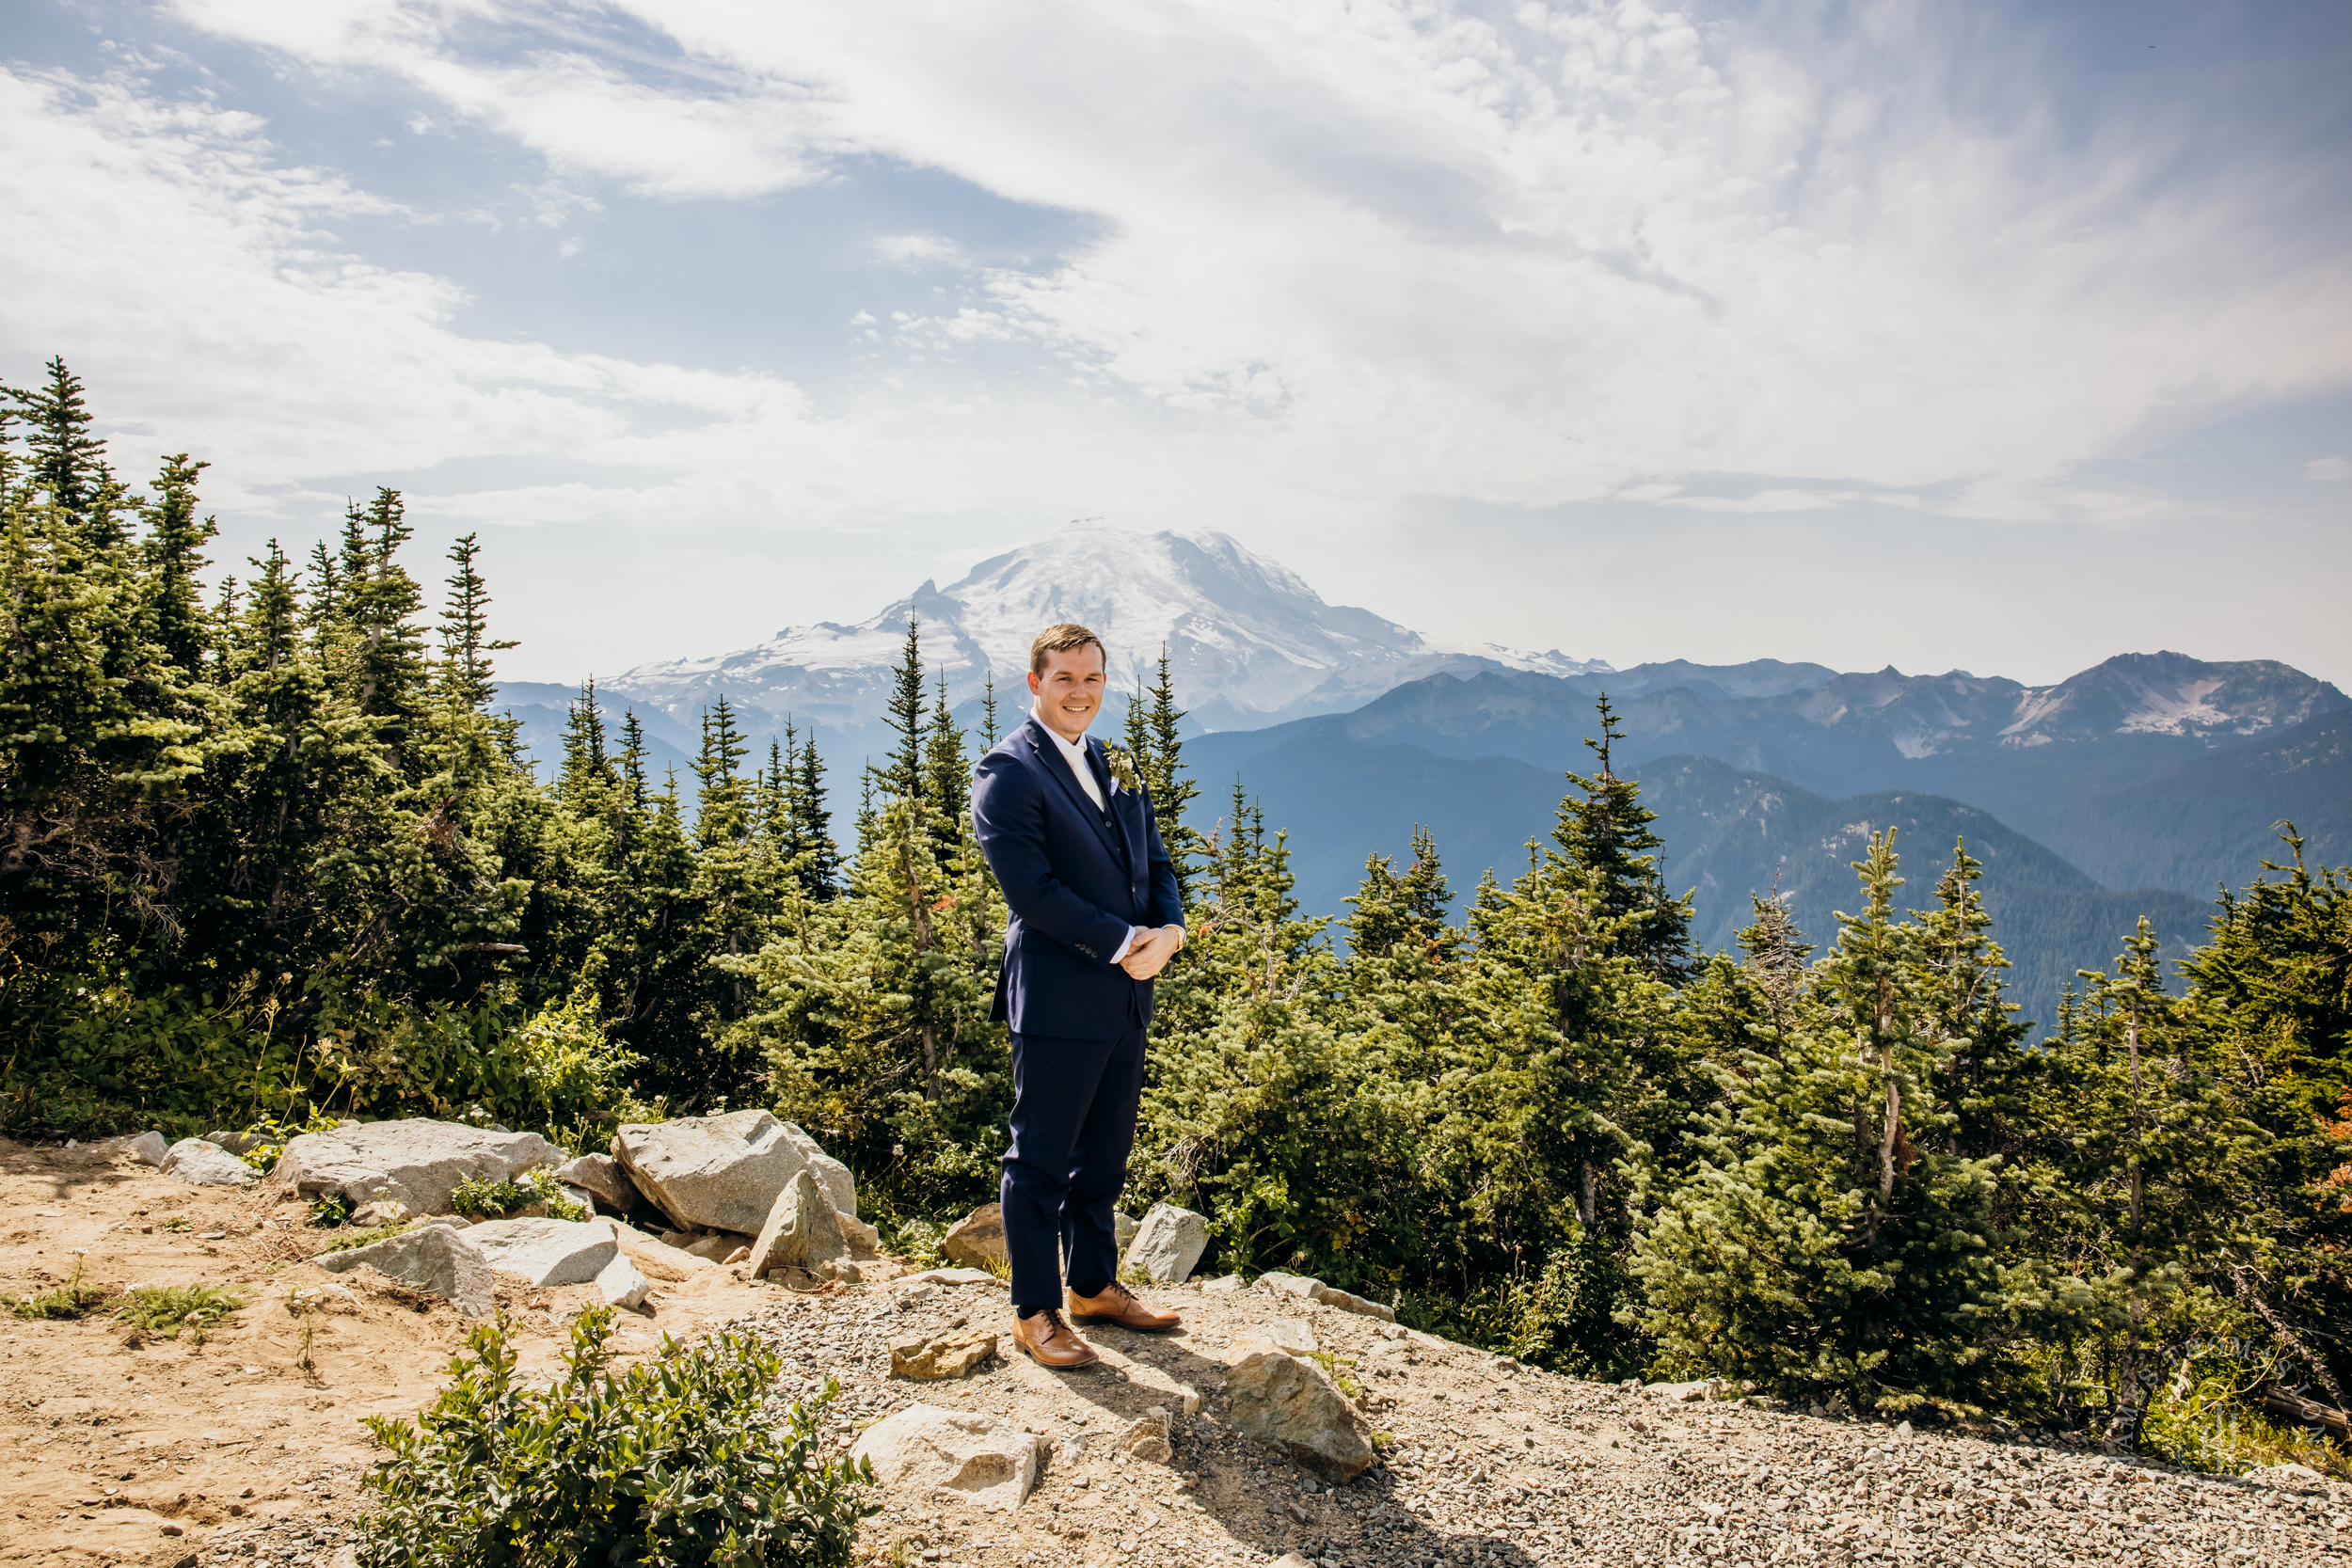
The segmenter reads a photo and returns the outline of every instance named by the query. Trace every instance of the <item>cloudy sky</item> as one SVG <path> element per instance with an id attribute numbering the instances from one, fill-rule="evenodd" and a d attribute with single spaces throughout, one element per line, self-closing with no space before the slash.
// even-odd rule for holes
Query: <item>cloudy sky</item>
<path id="1" fill-rule="evenodd" d="M 2352 685 L 2352 8 L 2336 0 L 2072 3 L 1448 4 L 1438 0 L 673 0 L 525 4 L 493 0 L 10 0 L 0 71 L 0 379 L 24 385 L 56 353 L 87 379 L 122 467 L 184 449 L 205 457 L 229 562 L 276 533 L 299 549 L 378 483 L 407 492 L 424 549 L 480 530 L 516 676 L 552 680 L 747 644 L 796 621 L 846 619 L 1078 516 L 1118 528 L 1216 527 L 1295 568 L 1323 593 L 1434 633 L 1613 659 L 1780 657 L 2051 679 L 2125 649 L 2282 658 Z"/>

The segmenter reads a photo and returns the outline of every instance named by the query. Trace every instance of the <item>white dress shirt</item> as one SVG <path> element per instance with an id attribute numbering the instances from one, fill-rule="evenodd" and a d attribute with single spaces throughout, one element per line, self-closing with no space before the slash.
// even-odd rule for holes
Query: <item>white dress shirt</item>
<path id="1" fill-rule="evenodd" d="M 1059 751 L 1079 785 L 1099 810 L 1107 810 L 1102 789 L 1093 774 L 1083 735 L 1076 743 L 1064 737 L 1033 708 L 1033 716 Z M 1109 959 L 1113 965 L 1120 962 L 1142 932 L 1142 928 L 1131 927 L 1128 935 Z"/>

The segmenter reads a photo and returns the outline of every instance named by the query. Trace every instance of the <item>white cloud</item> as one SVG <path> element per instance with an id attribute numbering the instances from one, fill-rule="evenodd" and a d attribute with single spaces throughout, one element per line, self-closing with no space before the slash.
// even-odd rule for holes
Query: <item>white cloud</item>
<path id="1" fill-rule="evenodd" d="M 995 274 L 990 335 L 1032 335 L 1118 387 L 1172 410 L 1263 425 L 1297 483 L 1365 500 L 1411 492 L 1531 505 L 1599 498 L 1644 478 L 1725 471 L 1898 486 L 1993 483 L 2025 515 L 2062 514 L 2074 503 L 2048 486 L 2070 467 L 2225 400 L 2296 395 L 2352 375 L 2352 286 L 2328 248 L 2243 243 L 2278 220 L 2279 181 L 2156 186 L 2166 147 L 2069 146 L 2042 124 L 1973 125 L 1945 106 L 1933 16 L 1882 5 L 1841 37 L 1778 37 L 1634 4 L 1527 4 L 1506 16 L 1418 0 L 1304 0 L 1299 5 L 1058 0 L 1018 7 L 618 0 L 602 10 L 666 35 L 680 54 L 651 65 L 559 24 L 564 13 L 482 0 L 288 8 L 257 0 L 181 0 L 201 24 L 335 69 L 389 70 L 568 167 L 655 194 L 743 195 L 818 178 L 829 156 L 871 151 L 949 171 L 1009 198 L 1099 215 L 1105 236 L 1046 274 Z M 898 265 L 955 261 L 947 241 L 902 234 L 880 247 Z M 494 63 L 469 53 L 469 39 L 495 30 L 512 41 Z"/>
<path id="2" fill-rule="evenodd" d="M 2352 460 L 2337 457 L 2312 459 L 2305 465 L 2303 472 L 2307 480 L 2317 482 L 2341 482 L 2352 479 Z"/>
<path id="3" fill-rule="evenodd" d="M 1617 2 L 1480 7 L 1446 0 L 1032 0 L 1024 6 L 787 1 L 176 0 L 176 14 L 326 91 L 389 79 L 431 100 L 411 132 L 484 129 L 546 159 L 543 220 L 619 192 L 679 200 L 740 200 L 832 180 L 854 159 L 942 171 L 1014 200 L 1081 216 L 1088 239 L 1013 271 L 944 211 L 905 213 L 868 252 L 877 287 L 847 324 L 867 368 L 828 384 L 561 351 L 469 323 L 464 280 L 373 261 L 345 220 L 441 221 L 286 154 L 224 83 L 180 101 L 130 74 L 97 82 L 0 67 L 1 351 L 13 367 L 63 351 L 128 429 L 215 459 L 210 493 L 224 507 L 310 509 L 305 479 L 495 458 L 528 459 L 529 484 L 474 477 L 411 490 L 419 516 L 547 529 L 870 530 L 904 518 L 954 518 L 961 536 L 908 541 L 912 560 L 1079 513 L 1238 530 L 1277 554 L 1334 539 L 1403 539 L 1393 550 L 1331 549 L 1331 593 L 1401 571 L 1424 504 L 1513 510 L 1602 500 L 1698 531 L 1718 512 L 1878 528 L 1888 506 L 1983 522 L 2144 522 L 2168 501 L 2074 475 L 2085 460 L 2137 452 L 2201 419 L 2352 382 L 2352 284 L 2296 169 L 2230 166 L 2203 175 L 2176 156 L 2196 128 L 2138 122 L 2063 135 L 2042 115 L 1976 119 L 1951 104 L 1943 8 L 1864 4 L 1838 36 L 1809 34 L 1803 7 L 1732 24 Z M 1461 593 L 1481 635 L 1592 647 L 1541 571 Z M 1531 604 L 1523 624 L 1486 626 L 1508 594 Z M 115 442 L 126 468 L 147 460 L 134 434 Z M 2308 478 L 2352 478 L 2328 457 Z"/>

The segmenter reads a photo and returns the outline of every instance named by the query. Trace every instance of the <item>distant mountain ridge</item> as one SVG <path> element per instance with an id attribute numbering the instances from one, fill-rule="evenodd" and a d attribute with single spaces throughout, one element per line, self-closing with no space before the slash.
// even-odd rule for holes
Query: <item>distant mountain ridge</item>
<path id="1" fill-rule="evenodd" d="M 1428 824 L 1461 893 L 1489 867 L 1507 879 L 1550 826 L 1567 770 L 1586 770 L 1597 700 L 1606 692 L 1624 727 L 1617 767 L 1644 780 L 1665 837 L 1670 882 L 1701 886 L 1701 936 L 1720 944 L 1746 919 L 1746 894 L 1781 885 L 1816 938 L 1846 889 L 1856 823 L 1902 826 L 1907 864 L 1941 868 L 1958 833 L 1988 863 L 1987 894 L 2035 1006 L 2044 1007 L 2074 965 L 2102 965 L 2140 911 L 2158 918 L 2169 945 L 2189 941 L 2215 885 L 2242 885 L 2278 847 L 2271 824 L 2292 816 L 2319 862 L 2352 862 L 2352 700 L 2331 684 L 2273 660 L 2207 662 L 2175 652 L 2122 655 L 2043 688 L 1959 670 L 1919 676 L 1766 659 L 1727 666 L 1672 660 L 1616 670 L 1598 660 L 1438 641 L 1359 609 L 1327 604 L 1296 575 L 1211 531 L 1133 535 L 1076 525 L 980 564 L 945 591 L 932 582 L 861 622 L 790 627 L 755 649 L 644 665 L 598 682 L 608 725 L 637 713 L 657 771 L 692 758 L 701 712 L 723 693 L 759 758 L 789 717 L 833 765 L 837 814 L 854 795 L 857 766 L 891 744 L 880 716 L 910 614 L 920 618 L 926 664 L 944 673 L 958 720 L 976 729 L 981 683 L 995 673 L 1008 724 L 1026 706 L 1017 682 L 1035 631 L 1057 619 L 1083 620 L 1109 641 L 1115 686 L 1131 692 L 1168 646 L 1205 828 L 1224 813 L 1235 777 L 1291 837 L 1300 897 L 1311 912 L 1340 914 L 1370 852 L 1403 853 L 1414 824 Z M 516 682 L 501 689 L 543 769 L 557 764 L 570 688 Z"/>

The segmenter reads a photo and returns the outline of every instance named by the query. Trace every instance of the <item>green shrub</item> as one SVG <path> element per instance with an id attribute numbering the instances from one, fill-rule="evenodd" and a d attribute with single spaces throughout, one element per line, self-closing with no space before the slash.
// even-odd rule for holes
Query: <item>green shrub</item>
<path id="1" fill-rule="evenodd" d="M 246 1299 L 224 1288 L 199 1284 L 187 1286 L 140 1287 L 131 1291 L 114 1314 L 118 1320 L 148 1332 L 192 1338 L 200 1344 L 206 1328 L 226 1319 L 246 1304 Z"/>
<path id="2" fill-rule="evenodd" d="M 586 1207 L 566 1196 L 551 1172 L 542 1167 L 526 1172 L 518 1181 L 492 1181 L 476 1176 L 463 1179 L 453 1191 L 452 1210 L 459 1215 L 475 1219 L 498 1219 L 534 1204 L 543 1205 L 548 1217 L 578 1222 L 590 1217 Z"/>
<path id="3" fill-rule="evenodd" d="M 319 1256 L 369 1245 L 403 1233 L 417 1222 L 405 1220 L 354 1230 L 345 1230 L 328 1238 L 322 1245 Z"/>
<path id="4" fill-rule="evenodd" d="M 19 1319 L 58 1321 L 79 1319 L 106 1301 L 108 1292 L 103 1288 L 85 1283 L 85 1265 L 77 1256 L 73 1275 L 50 1290 L 24 1298 L 0 1297 L 0 1302 Z"/>
<path id="5" fill-rule="evenodd" d="M 820 1457 L 816 1410 L 796 1403 L 779 1423 L 763 1417 L 761 1407 L 782 1360 L 755 1339 L 727 1332 L 687 1348 L 665 1337 L 660 1357 L 614 1377 L 603 1371 L 614 1312 L 596 1307 L 577 1320 L 563 1375 L 542 1392 L 518 1388 L 504 1319 L 476 1328 L 451 1370 L 453 1384 L 415 1423 L 374 1416 L 367 1423 L 391 1454 L 365 1481 L 380 1501 L 361 1524 L 364 1568 L 485 1568 L 491 1564 L 807 1565 L 827 1568 L 850 1562 L 858 1520 L 877 1510 L 853 1490 L 871 1472 Z"/>

